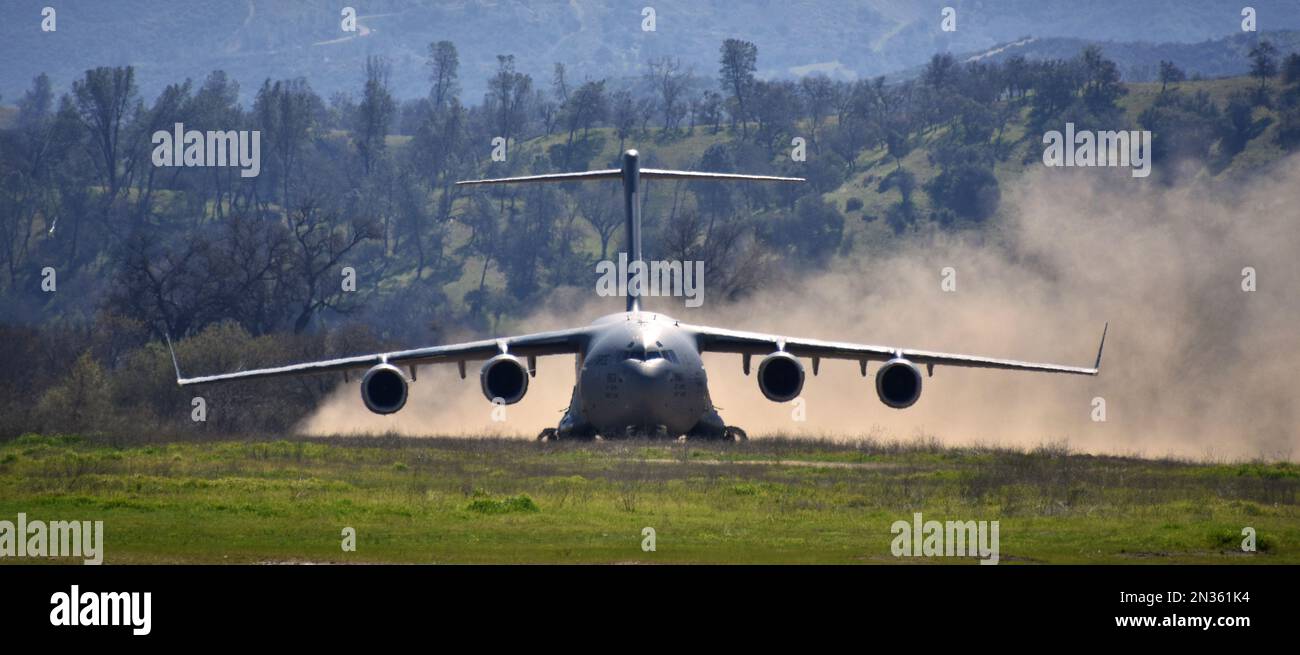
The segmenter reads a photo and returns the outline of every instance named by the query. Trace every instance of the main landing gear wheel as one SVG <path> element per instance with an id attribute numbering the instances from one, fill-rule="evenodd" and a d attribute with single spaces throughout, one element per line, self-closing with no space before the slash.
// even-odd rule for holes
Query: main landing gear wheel
<path id="1" fill-rule="evenodd" d="M 724 433 L 724 439 L 736 442 L 748 441 L 748 436 L 744 430 L 736 426 L 726 426 Z"/>
<path id="2" fill-rule="evenodd" d="M 537 441 L 544 442 L 558 440 L 558 431 L 554 428 L 546 428 L 541 431 L 537 437 Z"/>

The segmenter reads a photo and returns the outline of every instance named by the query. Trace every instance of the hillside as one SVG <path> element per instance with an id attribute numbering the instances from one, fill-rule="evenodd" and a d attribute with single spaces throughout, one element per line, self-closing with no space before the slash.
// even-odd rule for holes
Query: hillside
<path id="1" fill-rule="evenodd" d="M 1216 149 L 1210 161 L 1199 172 L 1210 181 L 1237 179 L 1269 167 L 1287 154 L 1276 145 L 1274 138 L 1278 124 L 1278 113 L 1271 109 L 1257 108 L 1254 118 L 1268 126 L 1260 135 L 1250 141 L 1243 151 L 1222 159 Z M 876 190 L 881 179 L 896 167 L 884 147 L 866 151 L 858 160 L 859 175 L 825 196 L 842 208 L 852 197 L 863 201 L 863 220 L 867 221 L 901 199 L 898 191 L 880 192 Z M 1006 140 L 1016 145 L 1006 158 L 995 165 L 998 180 L 1005 185 L 1012 183 L 1030 167 L 1041 168 L 1043 145 L 1038 134 L 1026 135 L 1027 112 L 1021 112 L 1006 128 Z M 1126 123 L 1130 129 L 1138 129 L 1140 115 L 1152 105 L 1160 91 L 1159 83 L 1125 83 L 1126 94 L 1119 102 Z M 1217 103 L 1223 106 L 1234 91 L 1246 91 L 1256 86 L 1257 82 L 1245 76 L 1224 79 L 1189 81 L 1175 86 L 1186 94 L 1207 93 Z M 933 133 L 902 160 L 902 166 L 914 174 L 920 189 L 937 174 L 930 146 L 941 134 Z M 888 237 L 877 228 L 864 227 L 864 242 L 869 244 Z M 926 194 L 917 192 L 914 200 L 924 209 L 929 209 Z"/>
<path id="2" fill-rule="evenodd" d="M 884 145 L 864 150 L 855 161 L 855 173 L 833 190 L 820 195 L 854 220 L 846 221 L 846 248 L 840 252 L 847 256 L 891 243 L 895 232 L 880 218 L 902 199 L 897 189 L 880 190 L 882 180 L 898 167 Z M 1259 107 L 1254 110 L 1254 120 L 1265 128 L 1237 154 L 1223 154 L 1216 147 L 1197 173 L 1208 182 L 1237 180 L 1270 167 L 1287 154 L 1275 142 L 1280 114 L 1274 109 Z M 657 138 L 641 139 L 637 145 L 657 165 L 686 168 L 700 161 L 707 149 L 739 137 L 726 128 L 715 134 L 708 128 L 698 127 L 691 136 L 665 138 L 661 131 Z M 1009 150 L 993 169 L 1003 187 L 1012 184 L 1029 169 L 1041 167 L 1042 143 L 1038 134 L 1027 135 L 1029 110 L 1021 110 L 1007 123 L 1003 139 Z M 944 127 L 922 136 L 900 165 L 916 177 L 916 190 L 911 197 L 921 215 L 931 210 L 929 196 L 920 190 L 938 173 L 931 147 L 946 133 Z M 1203 92 L 1222 107 L 1235 92 L 1245 93 L 1257 86 L 1256 80 L 1240 76 L 1221 79 L 1189 80 L 1173 87 L 1189 96 Z M 1123 111 L 1123 123 L 1130 129 L 1139 129 L 1139 116 L 1153 105 L 1161 90 L 1158 83 L 1124 83 L 1125 94 L 1118 103 Z M 618 158 L 618 140 L 609 127 L 591 130 L 602 145 L 591 161 L 615 166 Z M 528 140 L 517 146 L 527 161 L 545 154 L 548 149 L 563 141 L 562 134 Z M 647 212 L 666 209 L 658 197 L 652 195 Z M 583 243 L 591 252 L 599 252 L 599 243 L 590 235 Z M 477 282 L 470 266 L 462 283 Z M 860 209 L 848 210 L 850 201 L 861 201 Z"/>
<path id="3" fill-rule="evenodd" d="M 876 0 L 851 5 L 831 0 L 788 2 L 769 0 L 739 3 L 718 0 L 663 0 L 656 2 L 527 2 L 519 0 L 469 0 L 431 3 L 408 0 L 375 0 L 357 5 L 361 30 L 342 33 L 338 3 L 225 0 L 185 4 L 182 10 L 169 0 L 138 0 L 106 3 L 95 0 L 67 0 L 58 4 L 58 32 L 42 33 L 38 28 L 43 0 L 10 2 L 0 29 L 5 65 L 0 68 L 0 96 L 14 98 L 42 71 L 61 89 L 90 66 L 135 64 L 144 96 L 154 97 L 166 84 L 224 69 L 250 93 L 264 78 L 306 77 L 323 96 L 355 87 L 366 55 L 383 55 L 394 61 L 393 85 L 399 98 L 420 97 L 427 89 L 426 51 L 429 43 L 447 38 L 460 46 L 466 97 L 480 98 L 499 54 L 516 54 L 523 72 L 548 81 L 553 61 L 569 64 L 573 79 L 641 76 L 648 61 L 663 55 L 678 57 L 699 76 L 716 75 L 718 46 L 725 38 L 738 37 L 755 42 L 763 53 L 758 74 L 768 78 L 821 70 L 844 79 L 876 76 L 920 65 L 935 51 L 976 52 L 1031 35 L 1040 39 L 1064 38 L 1097 41 L 1190 44 L 1240 31 L 1239 7 L 1212 0 L 1097 0 L 1086 4 L 1064 0 L 953 0 L 943 3 L 894 3 Z M 1255 0 L 1261 31 L 1300 28 L 1300 14 L 1288 0 Z M 954 6 L 959 20 L 955 32 L 939 31 L 940 7 Z M 641 9 L 651 3 L 656 11 L 656 31 L 642 32 Z"/>
<path id="4" fill-rule="evenodd" d="M 840 255 L 851 257 L 879 248 L 888 248 L 900 227 L 882 219 L 903 200 L 899 190 L 882 185 L 885 178 L 900 167 L 915 176 L 915 188 L 910 197 L 917 216 L 925 216 L 933 209 L 929 195 L 922 190 L 939 172 L 932 149 L 950 128 L 941 127 L 917 137 L 910 152 L 896 163 L 883 144 L 862 150 L 852 164 L 853 171 L 840 185 L 819 195 L 847 217 Z M 640 148 L 647 158 L 645 165 L 682 168 L 696 166 L 711 147 L 728 145 L 741 136 L 724 125 L 717 133 L 707 126 L 696 126 L 689 135 L 678 133 L 669 134 L 654 126 L 625 145 Z M 1215 150 L 1201 166 L 1199 174 L 1209 181 L 1238 179 L 1271 166 L 1286 154 L 1275 141 L 1280 115 L 1275 109 L 1257 107 L 1253 118 L 1264 129 L 1238 153 L 1226 155 Z M 1005 150 L 992 169 L 1002 187 L 1012 184 L 1031 167 L 1041 167 L 1042 144 L 1037 134 L 1027 135 L 1029 111 L 1023 107 L 1008 120 L 1001 139 Z M 444 290 L 452 303 L 463 303 L 467 294 L 485 282 L 488 288 L 501 289 L 508 283 L 500 270 L 490 265 L 485 273 L 481 256 L 469 255 L 455 278 Z M 1222 107 L 1234 92 L 1246 93 L 1257 84 L 1252 78 L 1238 76 L 1222 79 L 1189 80 L 1174 86 L 1187 95 L 1203 93 Z M 1153 104 L 1160 93 L 1159 83 L 1124 83 L 1125 94 L 1119 100 L 1125 126 L 1137 129 L 1140 115 Z M 619 141 L 612 127 L 594 127 L 587 142 L 598 148 L 590 153 L 591 166 L 617 166 Z M 520 161 L 545 161 L 549 152 L 565 142 L 563 133 L 526 139 L 511 147 Z M 588 228 L 572 235 L 571 246 L 584 256 L 599 257 L 600 243 L 597 235 Z M 651 225 L 669 210 L 669 195 L 656 193 L 655 184 L 650 184 L 646 214 Z M 469 246 L 473 232 L 465 222 L 451 222 L 448 228 L 449 249 L 458 251 Z M 394 156 L 402 159 L 415 144 L 409 135 L 388 135 L 387 142 Z M 401 288 L 415 281 L 402 275 L 385 284 L 387 291 L 401 294 Z M 10 126 L 17 112 L 11 107 L 0 107 L 0 128 Z M 350 132 L 335 129 L 331 138 L 343 147 L 351 140 Z M 469 198 L 458 199 L 452 214 L 462 214 L 469 210 Z M 158 203 L 163 206 L 181 197 L 160 191 Z M 808 131 L 807 119 L 796 124 L 796 130 Z M 760 225 L 766 220 L 762 213 L 750 217 Z M 824 132 L 835 125 L 834 115 L 823 128 Z"/>
<path id="5" fill-rule="evenodd" d="M 1089 45 L 1098 45 L 1106 57 L 1117 63 L 1126 81 L 1133 82 L 1153 81 L 1157 78 L 1160 61 L 1169 61 L 1186 71 L 1189 77 L 1215 78 L 1245 75 L 1249 70 L 1248 52 L 1260 39 L 1272 42 L 1283 56 L 1300 50 L 1300 30 L 1274 30 L 1255 33 L 1236 33 L 1229 36 L 1192 43 L 1179 42 L 1119 41 L 1115 40 L 1097 41 L 1076 37 L 1027 37 L 977 52 L 964 53 L 958 58 L 967 61 L 980 60 L 1002 62 L 1017 56 L 1033 59 L 1069 59 Z M 920 73 L 920 67 L 914 67 L 892 77 L 910 77 Z"/>

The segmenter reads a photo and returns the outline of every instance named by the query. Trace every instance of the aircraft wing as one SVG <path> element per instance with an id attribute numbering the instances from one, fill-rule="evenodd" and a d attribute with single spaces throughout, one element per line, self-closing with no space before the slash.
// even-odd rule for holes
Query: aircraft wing
<path id="1" fill-rule="evenodd" d="M 488 359 L 503 352 L 523 357 L 578 353 L 588 336 L 587 327 L 563 330 L 537 333 L 518 336 L 348 357 L 189 378 L 182 377 L 173 352 L 173 360 L 177 374 L 177 381 L 180 386 L 187 386 L 229 381 L 353 371 L 367 369 L 382 363 L 403 367 L 412 367 L 425 364 L 454 363 Z"/>
<path id="2" fill-rule="evenodd" d="M 867 361 L 886 361 L 901 357 L 919 365 L 932 367 L 936 365 L 1059 373 L 1096 376 L 1099 372 L 1107 327 L 1103 329 L 1101 341 L 1093 367 L 1080 367 L 923 350 L 798 338 L 683 324 L 682 327 L 695 333 L 701 352 L 738 353 L 748 355 L 765 355 L 778 350 L 783 350 L 797 357 L 856 360 L 864 370 Z"/>

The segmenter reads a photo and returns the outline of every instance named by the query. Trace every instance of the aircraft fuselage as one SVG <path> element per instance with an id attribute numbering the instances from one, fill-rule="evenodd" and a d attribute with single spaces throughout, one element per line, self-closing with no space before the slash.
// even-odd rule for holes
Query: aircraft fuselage
<path id="1" fill-rule="evenodd" d="M 639 311 L 609 315 L 592 322 L 593 335 L 577 359 L 576 383 L 570 408 L 560 426 L 561 435 L 626 435 L 630 434 L 675 436 L 690 433 L 705 434 L 720 433 L 723 427 L 713 410 L 707 384 L 707 374 L 694 336 L 678 326 L 674 319 L 653 312 Z"/>

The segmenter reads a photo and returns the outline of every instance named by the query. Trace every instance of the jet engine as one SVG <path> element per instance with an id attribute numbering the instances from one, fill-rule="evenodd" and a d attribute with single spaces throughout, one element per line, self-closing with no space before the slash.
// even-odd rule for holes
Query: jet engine
<path id="1" fill-rule="evenodd" d="M 899 409 L 910 407 L 919 399 L 922 387 L 922 380 L 920 372 L 912 362 L 901 358 L 895 358 L 884 363 L 878 371 L 876 377 L 876 388 L 879 399 L 886 405 L 892 408 Z"/>
<path id="2" fill-rule="evenodd" d="M 369 410 L 378 414 L 389 414 L 397 412 L 405 405 L 408 395 L 408 380 L 401 370 L 392 365 L 385 363 L 374 366 L 365 373 L 361 381 L 361 393 L 363 401 Z"/>
<path id="3" fill-rule="evenodd" d="M 480 373 L 481 388 L 488 400 L 494 402 L 499 398 L 507 405 L 519 402 L 527 392 L 529 380 L 528 368 L 517 358 L 508 354 L 499 354 L 485 362 Z"/>
<path id="4" fill-rule="evenodd" d="M 769 353 L 758 366 L 757 377 L 760 389 L 766 398 L 775 402 L 788 402 L 798 397 L 801 393 L 805 378 L 804 368 L 797 358 L 784 351 Z"/>

